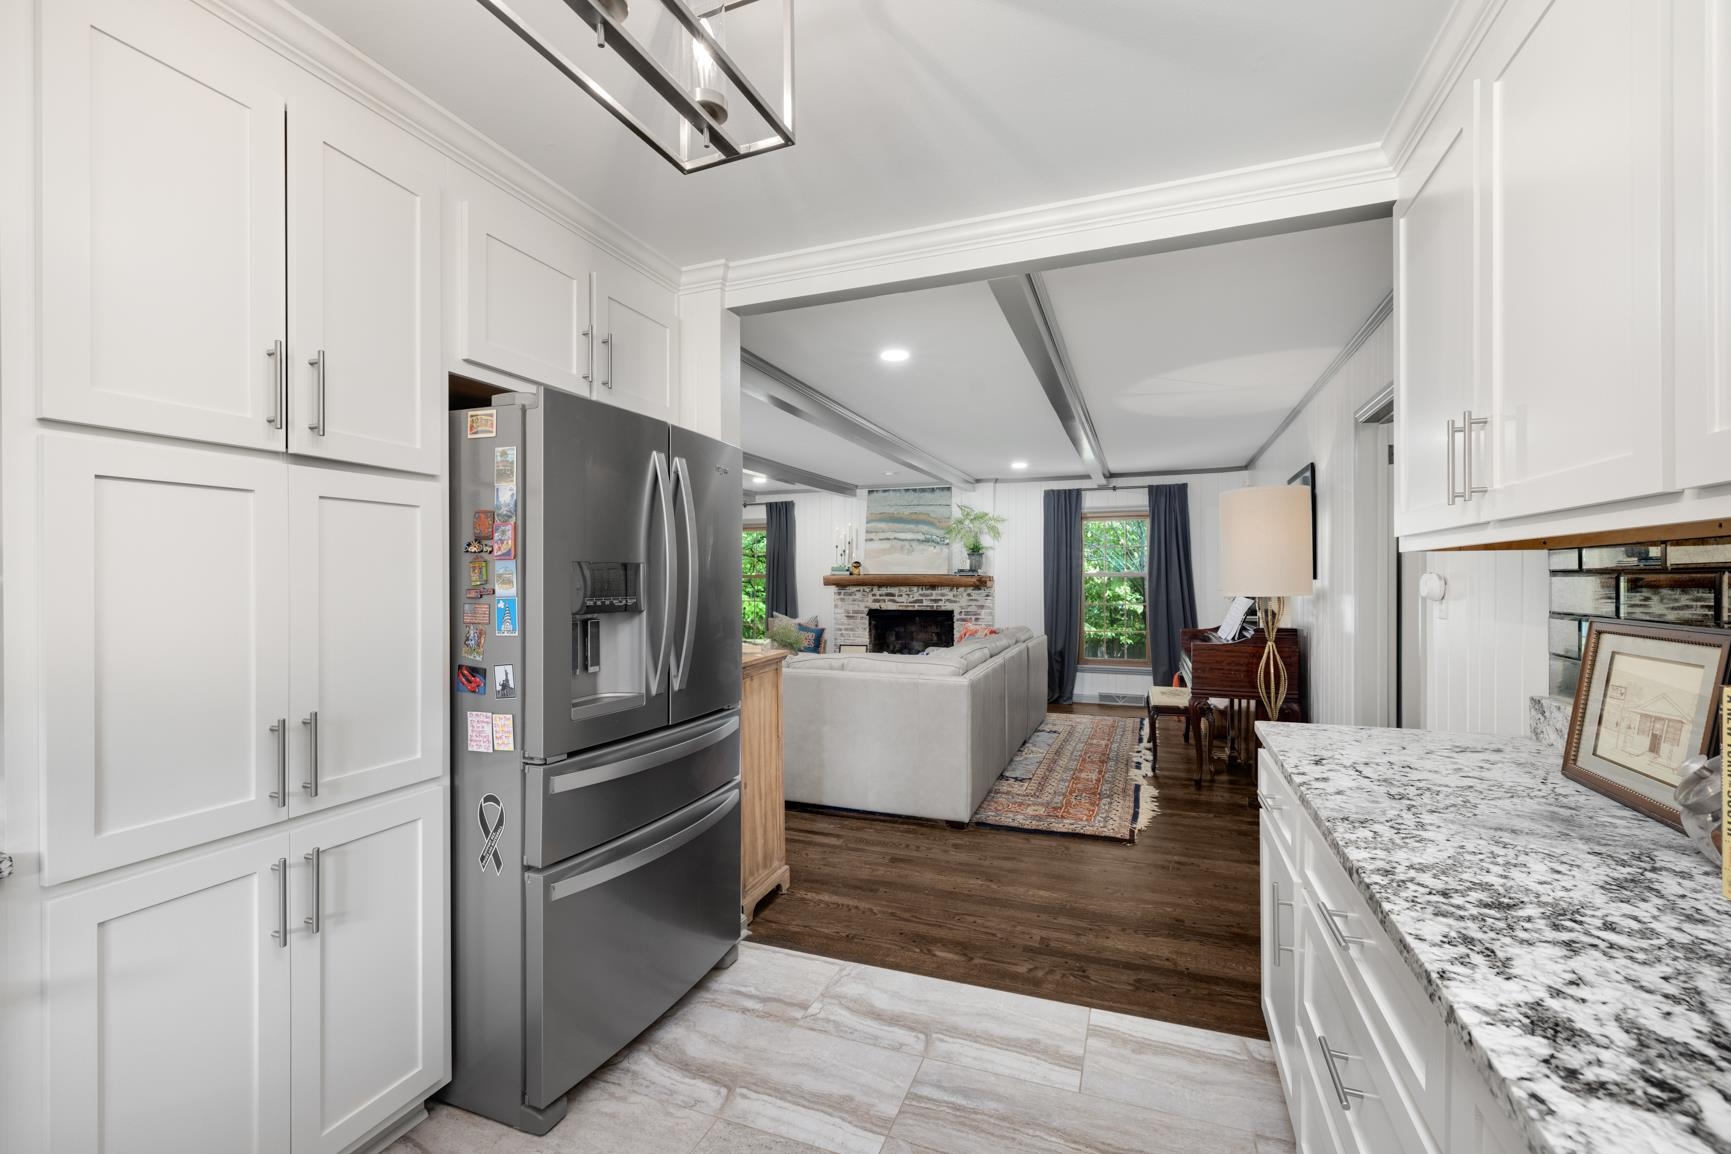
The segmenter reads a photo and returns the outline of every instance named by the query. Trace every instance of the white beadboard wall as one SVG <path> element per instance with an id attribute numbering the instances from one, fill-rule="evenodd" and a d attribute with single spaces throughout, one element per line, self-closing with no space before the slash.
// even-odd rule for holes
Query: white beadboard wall
<path id="1" fill-rule="evenodd" d="M 1386 647 L 1394 643 L 1384 621 L 1372 619 L 1370 594 L 1391 545 L 1373 485 L 1386 484 L 1374 432 L 1354 420 L 1355 411 L 1390 382 L 1393 370 L 1393 318 L 1382 323 L 1252 466 L 1251 484 L 1282 484 L 1307 462 L 1315 462 L 1317 489 L 1318 576 L 1313 596 L 1295 602 L 1293 621 L 1303 633 L 1311 720 L 1337 724 L 1392 724 L 1394 713 L 1386 677 Z M 1451 584 L 1446 607 L 1420 603 L 1418 637 L 1407 636 L 1404 643 L 1420 647 L 1415 666 L 1421 683 L 1408 699 L 1420 702 L 1421 717 L 1403 719 L 1407 725 L 1442 730 L 1524 733 L 1527 697 L 1546 688 L 1546 559 L 1543 551 L 1428 554 L 1424 567 L 1442 573 Z M 1402 597 L 1417 598 L 1416 588 L 1409 585 Z"/>

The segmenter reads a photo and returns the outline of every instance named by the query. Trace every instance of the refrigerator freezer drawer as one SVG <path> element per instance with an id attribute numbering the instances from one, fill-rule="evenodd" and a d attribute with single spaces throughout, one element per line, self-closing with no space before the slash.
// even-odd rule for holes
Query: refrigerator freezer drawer
<path id="1" fill-rule="evenodd" d="M 737 943 L 740 931 L 739 894 L 740 814 L 737 781 L 637 833 L 553 868 L 526 875 L 525 1099 L 532 1108 L 545 1109 L 659 1018 Z"/>
<path id="2" fill-rule="evenodd" d="M 543 868 L 619 838 L 708 795 L 739 776 L 739 717 L 736 709 L 691 723 L 621 742 L 546 766 L 525 765 L 526 814 L 524 860 L 529 868 Z"/>

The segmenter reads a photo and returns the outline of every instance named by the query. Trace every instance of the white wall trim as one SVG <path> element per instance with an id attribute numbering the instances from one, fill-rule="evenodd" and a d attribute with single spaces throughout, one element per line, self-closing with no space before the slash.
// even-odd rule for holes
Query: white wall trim
<path id="1" fill-rule="evenodd" d="M 335 88 L 423 140 L 451 159 L 527 202 L 630 267 L 670 290 L 680 289 L 681 268 L 650 245 L 619 227 L 552 179 L 282 0 L 196 0 L 199 4 Z"/>
<path id="2" fill-rule="evenodd" d="M 1383 139 L 1382 150 L 1390 167 L 1397 172 L 1404 166 L 1417 142 L 1439 110 L 1507 0 L 1455 0 L 1392 119 Z"/>
<path id="3" fill-rule="evenodd" d="M 1151 244 L 1175 237 L 1391 202 L 1395 199 L 1394 175 L 1378 143 L 1133 189 L 1080 198 L 728 263 L 725 268 L 725 304 L 736 309 L 888 285 L 948 278 L 970 279 L 1075 255 Z M 715 276 L 714 264 L 686 270 L 694 278 Z"/>

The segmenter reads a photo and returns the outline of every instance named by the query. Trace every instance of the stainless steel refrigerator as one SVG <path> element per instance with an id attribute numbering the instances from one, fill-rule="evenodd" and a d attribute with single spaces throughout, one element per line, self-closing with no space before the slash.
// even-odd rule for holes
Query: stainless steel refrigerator
<path id="1" fill-rule="evenodd" d="M 739 937 L 740 451 L 724 443 L 604 404 L 547 390 L 540 395 L 497 396 L 490 407 L 452 413 L 454 818 L 453 1080 L 442 1096 L 454 1105 L 542 1134 L 564 1116 L 566 1093 L 673 1005 L 709 968 L 731 962 Z"/>

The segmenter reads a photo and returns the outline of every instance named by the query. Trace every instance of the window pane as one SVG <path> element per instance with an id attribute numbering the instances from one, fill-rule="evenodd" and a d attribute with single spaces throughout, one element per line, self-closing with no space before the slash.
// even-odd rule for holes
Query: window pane
<path id="1" fill-rule="evenodd" d="M 759 639 L 765 635 L 766 615 L 766 532 L 762 530 L 747 530 L 742 533 L 742 636 L 746 639 Z"/>
<path id="2" fill-rule="evenodd" d="M 1085 572 L 1120 572 L 1145 573 L 1147 568 L 1146 523 L 1145 518 L 1128 518 L 1119 520 L 1088 519 L 1083 522 L 1083 567 Z"/>
<path id="3" fill-rule="evenodd" d="M 1083 637 L 1082 659 L 1140 661 L 1147 660 L 1146 582 L 1144 577 L 1104 576 L 1089 576 L 1084 579 Z"/>

